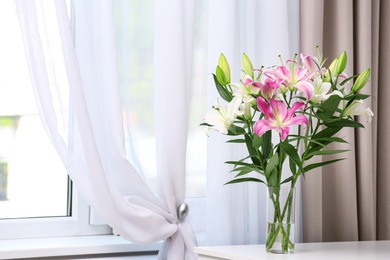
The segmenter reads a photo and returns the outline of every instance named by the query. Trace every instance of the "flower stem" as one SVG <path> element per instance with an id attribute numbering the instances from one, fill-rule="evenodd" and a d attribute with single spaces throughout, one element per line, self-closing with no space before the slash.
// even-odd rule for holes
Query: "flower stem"
<path id="1" fill-rule="evenodd" d="M 273 190 L 270 195 L 270 199 L 272 202 L 274 210 L 273 223 L 269 223 L 268 230 L 268 234 L 266 242 L 266 247 L 267 251 L 271 251 L 278 236 L 280 236 L 281 249 L 282 253 L 286 253 L 294 250 L 294 245 L 290 238 L 291 230 L 291 217 L 293 205 L 293 197 L 296 178 L 294 178 L 291 183 L 291 186 L 286 200 L 284 205 L 281 205 L 280 199 L 280 187 Z"/>

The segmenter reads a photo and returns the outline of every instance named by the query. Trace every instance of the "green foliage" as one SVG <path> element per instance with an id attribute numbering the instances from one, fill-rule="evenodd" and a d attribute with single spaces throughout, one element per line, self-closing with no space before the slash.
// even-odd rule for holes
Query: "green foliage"
<path id="1" fill-rule="evenodd" d="M 290 164 L 296 165 L 300 170 L 300 171 L 303 175 L 304 173 L 302 162 L 298 153 L 298 151 L 295 147 L 290 144 L 286 142 L 279 143 L 281 148 L 289 157 L 291 159 Z"/>
<path id="2" fill-rule="evenodd" d="M 343 73 L 347 65 L 347 55 L 344 51 L 339 57 L 334 60 L 325 73 L 320 75 L 322 82 L 328 82 L 332 87 L 330 91 L 335 93 L 318 102 L 306 99 L 296 88 L 288 88 L 289 93 L 281 92 L 277 98 L 285 103 L 289 109 L 297 100 L 305 104 L 301 110 L 294 111 L 294 116 L 303 115 L 307 118 L 308 126 L 300 126 L 297 134 L 289 134 L 286 138 L 282 138 L 279 131 L 279 142 L 273 143 L 272 130 L 268 130 L 260 136 L 255 133 L 255 124 L 261 120 L 266 119 L 267 115 L 261 111 L 255 103 L 249 105 L 250 113 L 234 117 L 234 122 L 228 129 L 228 135 L 234 137 L 226 142 L 235 145 L 244 145 L 248 153 L 247 156 L 236 161 L 225 162 L 233 166 L 231 171 L 234 175 L 233 179 L 225 184 L 230 184 L 246 182 L 255 182 L 262 183 L 270 187 L 279 187 L 283 184 L 290 182 L 293 188 L 299 176 L 303 176 L 311 170 L 344 160 L 344 158 L 325 159 L 330 155 L 336 155 L 349 152 L 345 149 L 329 149 L 328 146 L 333 143 L 348 144 L 345 140 L 337 135 L 344 127 L 357 128 L 363 128 L 362 124 L 354 120 L 353 113 L 349 112 L 357 102 L 366 99 L 371 95 L 356 93 L 367 84 L 370 73 L 369 69 L 358 75 L 352 76 L 338 83 L 339 75 Z M 230 84 L 230 68 L 225 56 L 221 54 L 216 71 L 213 75 L 215 86 L 220 96 L 227 102 L 231 102 L 237 96 L 232 87 L 239 87 L 239 84 Z M 254 69 L 252 63 L 247 55 L 243 53 L 242 60 L 243 73 L 254 81 L 261 80 L 262 73 L 261 69 Z M 291 174 L 282 180 L 282 171 L 284 164 L 288 164 Z M 347 93 L 343 85 L 356 78 L 351 92 Z M 255 99 L 259 97 L 267 101 L 268 96 L 253 92 L 250 96 Z M 323 161 L 313 163 L 311 159 L 321 156 Z M 322 59 L 317 66 L 319 72 L 323 63 Z M 246 85 L 241 91 L 251 91 Z M 275 125 L 282 122 L 275 121 Z M 202 125 L 212 127 L 206 123 Z"/>
<path id="3" fill-rule="evenodd" d="M 334 95 L 332 96 L 324 102 L 322 104 L 318 109 L 317 113 L 316 114 L 318 118 L 325 121 L 330 119 L 330 118 L 334 116 L 335 113 L 338 108 L 338 107 L 341 100 L 340 96 Z"/>
<path id="4" fill-rule="evenodd" d="M 228 184 L 240 183 L 245 182 L 257 182 L 265 184 L 265 182 L 263 180 L 255 178 L 240 178 L 238 179 L 234 179 L 226 183 L 225 184 L 225 185 Z"/>
<path id="5" fill-rule="evenodd" d="M 227 85 L 221 85 L 220 81 L 224 81 L 225 80 L 224 78 L 219 80 L 218 80 L 216 75 L 214 74 L 213 73 L 214 82 L 217 90 L 219 94 L 225 101 L 229 102 L 233 99 L 233 95 L 226 86 Z M 221 75 L 220 77 L 222 77 Z"/>

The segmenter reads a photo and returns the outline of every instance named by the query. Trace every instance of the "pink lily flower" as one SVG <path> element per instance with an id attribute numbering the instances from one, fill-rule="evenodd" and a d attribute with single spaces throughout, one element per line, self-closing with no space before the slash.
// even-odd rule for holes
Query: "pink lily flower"
<path id="1" fill-rule="evenodd" d="M 281 83 L 283 83 L 283 81 L 282 79 L 278 79 L 274 80 L 268 77 L 263 81 L 263 83 L 261 86 L 261 93 L 264 99 L 269 100 L 267 99 L 272 99 L 276 97 L 277 91 L 279 88 Z"/>
<path id="2" fill-rule="evenodd" d="M 290 126 L 295 125 L 299 125 L 303 124 L 308 125 L 308 120 L 305 115 L 301 114 L 294 116 L 295 111 L 305 106 L 304 102 L 295 102 L 292 107 L 288 110 L 286 103 L 281 100 L 270 99 L 269 104 L 262 98 L 258 96 L 257 101 L 259 110 L 265 115 L 265 119 L 261 119 L 256 122 L 254 126 L 254 132 L 260 136 L 269 130 L 275 129 L 279 132 L 282 140 L 284 140 L 288 135 L 290 130 Z"/>
<path id="3" fill-rule="evenodd" d="M 258 82 L 254 81 L 250 78 L 246 78 L 244 82 L 244 85 L 250 85 L 259 89 L 259 91 L 262 97 L 267 100 L 275 97 L 279 88 L 280 84 L 283 83 L 283 79 L 275 79 L 268 77 L 266 77 L 263 82 Z"/>
<path id="4" fill-rule="evenodd" d="M 303 66 L 307 68 L 310 72 L 317 71 L 318 71 L 318 65 L 316 64 L 319 64 L 317 58 L 310 55 L 301 54 L 301 58 Z"/>
<path id="5" fill-rule="evenodd" d="M 312 84 L 308 80 L 314 72 L 308 73 L 308 68 L 299 68 L 295 61 L 286 61 L 290 64 L 289 69 L 285 66 L 280 66 L 275 69 L 268 70 L 264 73 L 270 74 L 274 76 L 279 79 L 283 79 L 284 81 L 282 84 L 286 87 L 286 91 L 283 93 L 287 93 L 287 89 L 293 90 L 297 89 L 300 91 L 305 93 L 307 99 L 310 100 L 313 94 L 314 90 Z"/>
<path id="6" fill-rule="evenodd" d="M 246 75 L 245 79 L 243 80 L 243 84 L 246 86 L 250 85 L 258 88 L 261 89 L 262 85 L 261 83 L 253 80 L 250 76 Z"/>
<path id="7" fill-rule="evenodd" d="M 255 98 L 253 96 L 258 94 L 261 90 L 253 84 L 257 83 L 253 81 L 251 76 L 243 74 L 241 76 L 241 82 L 239 83 L 231 83 L 230 85 L 236 88 L 236 89 L 233 95 L 236 97 L 241 97 L 244 104 L 255 104 L 256 102 Z"/>
<path id="8" fill-rule="evenodd" d="M 301 53 L 300 57 L 301 57 L 303 67 L 308 69 L 308 71 L 312 74 L 309 76 L 314 76 L 325 75 L 325 74 L 327 71 L 327 69 L 323 67 L 322 56 L 322 54 L 317 54 L 320 56 L 316 57 L 311 55 L 306 55 Z"/>

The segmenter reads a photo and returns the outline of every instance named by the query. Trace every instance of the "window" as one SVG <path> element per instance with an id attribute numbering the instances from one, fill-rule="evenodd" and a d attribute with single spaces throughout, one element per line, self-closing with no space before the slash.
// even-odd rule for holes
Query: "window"
<path id="1" fill-rule="evenodd" d="M 18 22 L 13 1 L 0 1 L 0 32 L 3 36 L 0 42 L 0 167 L 0 218 L 13 218 L 66 216 L 70 215 L 69 207 L 70 199 L 68 195 L 68 179 L 67 174 L 58 156 L 50 142 L 40 121 L 35 102 L 28 71 Z"/>
<path id="2" fill-rule="evenodd" d="M 30 77 L 26 61 L 14 0 L 0 1 L 0 33 L 2 37 L 0 44 L 0 239 L 7 239 L 39 237 L 85 235 L 96 234 L 111 234 L 111 229 L 101 223 L 94 214 L 90 219 L 90 209 L 73 188 L 66 171 L 41 122 L 36 105 Z"/>
<path id="3" fill-rule="evenodd" d="M 23 45 L 20 35 L 19 25 L 13 0 L 0 1 L 0 33 L 10 36 L 0 43 L 0 198 L 0 239 L 106 234 L 111 234 L 111 229 L 95 216 L 73 188 L 59 158 L 41 124 L 36 106 L 24 55 Z M 154 140 L 153 109 L 153 29 L 153 19 L 143 19 L 153 17 L 153 1 L 118 1 L 116 10 L 119 66 L 123 94 L 124 116 L 126 132 L 131 133 L 126 144 L 130 154 L 132 150 L 137 150 L 137 157 L 128 158 L 143 174 L 149 186 L 156 192 L 157 181 L 155 165 L 151 157 L 155 145 Z M 207 21 L 206 7 L 207 1 L 197 1 L 196 28 L 193 62 L 193 82 L 189 82 L 192 86 L 190 123 L 188 144 L 187 197 L 201 197 L 205 196 L 206 156 L 206 139 L 202 130 L 199 126 L 205 111 L 206 68 L 207 31 L 201 28 Z M 203 211 L 203 204 L 196 201 L 197 209 L 191 207 L 191 211 Z M 13 201 L 15 210 L 8 209 Z M 130 122 L 138 128 L 128 128 Z M 129 37 L 125 42 L 121 37 Z M 149 117 L 139 116 L 149 113 Z"/>
<path id="4" fill-rule="evenodd" d="M 128 159 L 144 177 L 149 187 L 157 194 L 157 174 L 155 153 L 154 96 L 154 70 L 159 68 L 154 68 L 154 0 L 135 1 L 115 0 L 115 21 L 120 83 L 124 113 L 124 123 L 127 142 Z M 206 191 L 207 139 L 203 129 L 199 126 L 207 109 L 206 102 L 206 92 L 208 75 L 207 66 L 208 0 L 197 0 L 195 8 L 195 22 L 193 48 L 193 57 L 192 81 L 185 87 L 191 87 L 190 111 L 187 146 L 186 177 L 186 202 L 190 208 L 188 219 L 196 232 L 198 240 L 202 240 L 205 230 L 206 223 L 205 216 L 206 204 L 205 199 Z"/>

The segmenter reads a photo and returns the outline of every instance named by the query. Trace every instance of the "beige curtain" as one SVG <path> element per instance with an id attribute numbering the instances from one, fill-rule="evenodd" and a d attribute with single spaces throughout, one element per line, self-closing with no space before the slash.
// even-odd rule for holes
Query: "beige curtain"
<path id="1" fill-rule="evenodd" d="M 372 123 L 367 123 L 364 117 L 358 119 L 365 125 L 365 129 L 346 129 L 339 135 L 348 141 L 347 149 L 351 150 L 348 154 L 344 154 L 345 160 L 313 172 L 306 174 L 306 178 L 302 181 L 303 207 L 303 242 L 374 240 L 390 240 L 390 117 L 388 116 L 390 99 L 390 0 L 300 0 L 301 31 L 301 52 L 316 55 L 316 45 L 321 48 L 325 56 L 331 60 L 345 50 L 348 54 L 348 66 L 347 75 L 357 74 L 370 66 L 372 75 L 370 82 L 363 91 L 373 96 L 365 104 L 371 107 L 375 115 Z"/>

